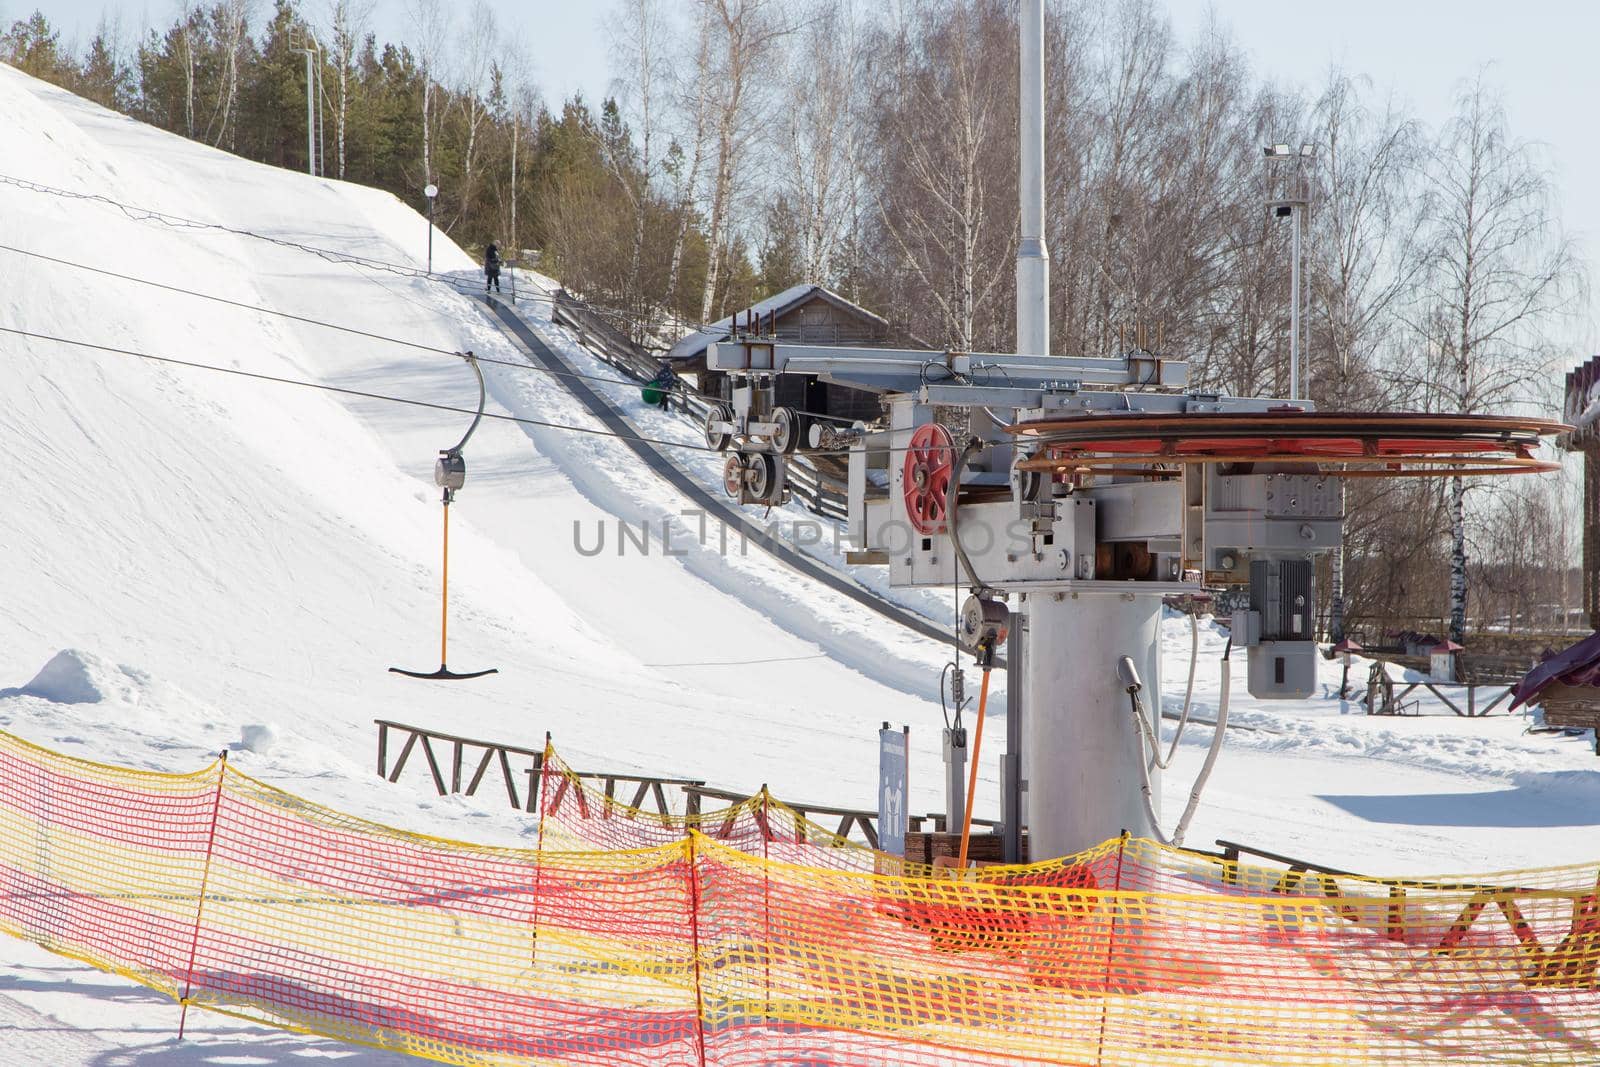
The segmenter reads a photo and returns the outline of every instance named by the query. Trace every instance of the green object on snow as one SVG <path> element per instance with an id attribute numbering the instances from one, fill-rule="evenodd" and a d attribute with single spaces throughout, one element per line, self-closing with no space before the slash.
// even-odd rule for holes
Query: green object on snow
<path id="1" fill-rule="evenodd" d="M 666 387 L 653 381 L 643 385 L 641 391 L 644 402 L 652 406 L 660 406 L 665 403 L 667 392 Z"/>

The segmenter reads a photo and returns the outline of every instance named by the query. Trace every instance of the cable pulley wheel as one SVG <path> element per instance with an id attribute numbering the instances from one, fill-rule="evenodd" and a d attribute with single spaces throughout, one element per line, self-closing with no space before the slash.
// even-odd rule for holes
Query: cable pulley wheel
<path id="1" fill-rule="evenodd" d="M 732 440 L 732 434 L 720 428 L 715 424 L 731 421 L 731 411 L 722 405 L 712 405 L 708 410 L 703 423 L 704 438 L 707 446 L 719 452 L 726 451 Z"/>
<path id="2" fill-rule="evenodd" d="M 955 447 L 949 431 L 942 424 L 930 423 L 919 427 L 913 433 L 903 466 L 903 493 L 907 514 L 912 525 L 920 533 L 930 535 L 945 532 L 947 516 L 947 503 L 956 455 Z"/>
<path id="3" fill-rule="evenodd" d="M 792 454 L 798 446 L 802 431 L 801 418 L 793 409 L 786 407 L 778 407 L 773 412 L 771 420 L 775 427 L 771 440 L 774 448 L 784 454 Z"/>
<path id="4" fill-rule="evenodd" d="M 745 484 L 745 468 L 742 454 L 734 453 L 729 455 L 725 461 L 723 471 L 723 487 L 727 496 L 737 501 L 741 497 Z"/>
<path id="5" fill-rule="evenodd" d="M 746 456 L 745 483 L 749 488 L 751 496 L 759 502 L 771 504 L 776 503 L 777 467 L 777 460 L 773 455 L 765 453 L 751 453 Z"/>

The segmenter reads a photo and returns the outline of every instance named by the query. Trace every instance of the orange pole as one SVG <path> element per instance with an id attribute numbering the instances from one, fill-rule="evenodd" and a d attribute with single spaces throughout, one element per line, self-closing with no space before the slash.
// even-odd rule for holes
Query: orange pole
<path id="1" fill-rule="evenodd" d="M 444 505 L 443 528 L 443 551 L 441 621 L 441 668 L 447 664 L 446 648 L 448 608 L 448 529 L 449 504 L 447 500 Z"/>
<path id="2" fill-rule="evenodd" d="M 976 785 L 990 677 L 990 668 L 985 667 L 983 672 L 974 742 L 971 758 L 965 808 L 959 848 L 958 869 L 964 871 L 967 866 L 967 861 Z"/>

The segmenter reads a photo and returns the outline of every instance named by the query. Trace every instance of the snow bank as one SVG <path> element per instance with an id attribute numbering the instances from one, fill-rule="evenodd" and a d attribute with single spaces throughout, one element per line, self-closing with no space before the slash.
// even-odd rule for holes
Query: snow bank
<path id="1" fill-rule="evenodd" d="M 23 696 L 34 697 L 58 704 L 87 704 L 111 701 L 126 704 L 138 704 L 142 692 L 149 684 L 149 675 L 125 665 L 115 664 L 91 653 L 67 648 L 55 654 L 27 684 L 19 688 L 0 689 L 0 698 Z"/>

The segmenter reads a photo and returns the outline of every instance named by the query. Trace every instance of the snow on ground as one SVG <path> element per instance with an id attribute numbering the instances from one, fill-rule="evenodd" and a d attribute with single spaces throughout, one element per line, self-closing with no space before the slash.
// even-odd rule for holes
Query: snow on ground
<path id="1" fill-rule="evenodd" d="M 871 806 L 879 721 L 911 724 L 913 811 L 939 808 L 937 671 L 948 653 L 750 551 L 725 555 L 691 537 L 683 557 L 615 551 L 615 522 L 675 516 L 686 504 L 642 471 L 619 441 L 488 419 L 468 447 L 469 480 L 452 511 L 451 667 L 502 671 L 469 684 L 415 682 L 385 672 L 391 664 L 431 670 L 437 658 L 439 510 L 431 463 L 464 432 L 465 416 L 155 364 L 107 353 L 0 335 L 5 371 L 0 450 L 7 458 L 0 536 L 9 553 L 0 589 L 0 725 L 46 745 L 102 760 L 165 770 L 193 769 L 228 747 L 238 768 L 318 801 L 389 823 L 467 839 L 525 843 L 531 824 L 489 798 L 437 798 L 416 776 L 388 786 L 372 775 L 375 717 L 537 746 L 547 729 L 570 760 L 587 766 L 691 776 L 808 801 Z M 1459 719 L 1428 700 L 1419 719 L 1372 719 L 1328 696 L 1292 706 L 1250 701 L 1238 688 L 1228 746 L 1190 836 L 1198 844 L 1223 836 L 1378 874 L 1478 870 L 1596 858 L 1600 768 L 1583 739 L 1524 735 L 1524 718 Z M 385 262 L 422 265 L 428 230 L 415 211 L 384 193 L 255 165 L 133 123 L 0 66 L 8 151 L 0 173 Z M 142 220 L 101 201 L 64 198 L 0 183 L 1 243 L 442 348 L 515 361 L 522 357 L 474 303 L 445 285 L 228 232 Z M 0 252 L 0 326 L 436 403 L 472 407 L 474 380 L 461 361 Z M 0 1039 L 38 1063 L 395 1061 L 399 1058 L 265 1032 L 202 1014 L 189 1020 L 199 1043 L 175 1053 L 169 1041 L 177 1010 L 157 996 L 14 942 L 0 942 Z M 564 425 L 593 425 L 559 384 L 531 371 L 489 365 L 490 411 Z M 1211 731 L 1194 726 L 1164 787 L 1169 821 L 1181 806 Z M 607 387 L 646 434 L 695 440 L 695 428 L 644 408 L 634 386 Z M 1189 650 L 1186 623 L 1166 623 L 1166 704 L 1176 710 Z M 1196 714 L 1215 713 L 1222 636 L 1203 632 Z M 434 236 L 435 267 L 471 278 L 474 264 L 441 233 Z M 536 328 L 597 374 L 612 374 L 546 320 Z M 587 557 L 573 543 L 606 523 L 609 551 Z M 679 460 L 700 479 L 715 479 L 714 459 L 688 452 Z M 994 775 L 986 772 L 978 806 L 994 812 Z M 942 597 L 902 596 L 940 618 Z M 1325 693 L 1338 689 L 1338 664 L 1323 664 Z"/>

